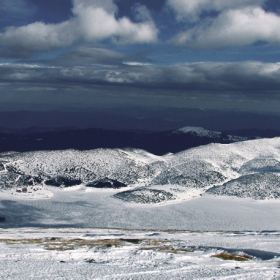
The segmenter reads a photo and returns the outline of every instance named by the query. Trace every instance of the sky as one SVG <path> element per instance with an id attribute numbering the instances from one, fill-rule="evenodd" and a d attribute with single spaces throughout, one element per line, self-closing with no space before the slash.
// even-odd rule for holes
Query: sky
<path id="1" fill-rule="evenodd" d="M 137 0 L 0 0 L 0 110 L 50 110 L 65 109 L 72 110 L 88 108 L 117 106 L 176 107 L 252 111 L 278 113 L 280 106 L 280 0 Z"/>

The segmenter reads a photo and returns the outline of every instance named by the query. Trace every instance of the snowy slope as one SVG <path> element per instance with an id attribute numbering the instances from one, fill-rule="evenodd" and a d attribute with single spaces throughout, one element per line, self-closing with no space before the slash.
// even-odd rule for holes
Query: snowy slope
<path id="1" fill-rule="evenodd" d="M 256 199 L 262 199 L 271 198 L 275 199 L 280 198 L 280 177 L 278 174 L 268 173 L 255 173 L 253 174 L 243 175 L 236 179 L 228 182 L 220 186 L 214 187 L 208 190 L 208 193 L 212 194 L 242 197 L 248 197 Z"/>
<path id="2" fill-rule="evenodd" d="M 279 198 L 279 189 L 278 178 L 280 171 L 280 137 L 271 139 L 261 139 L 228 144 L 212 144 L 183 151 L 179 153 L 162 156 L 156 156 L 142 150 L 132 149 L 99 149 L 81 152 L 76 150 L 31 152 L 25 153 L 5 153 L 0 155 L 0 186 L 2 190 L 14 190 L 19 193 L 33 193 L 46 186 L 66 187 L 83 186 L 90 188 L 101 188 L 118 189 L 117 193 L 121 192 L 120 188 L 124 188 L 125 193 L 113 196 L 116 198 L 131 202 L 144 203 L 159 203 L 163 201 L 179 201 L 189 196 L 195 196 L 213 188 L 210 192 L 220 195 L 233 195 L 241 197 L 250 197 L 256 199 Z"/>

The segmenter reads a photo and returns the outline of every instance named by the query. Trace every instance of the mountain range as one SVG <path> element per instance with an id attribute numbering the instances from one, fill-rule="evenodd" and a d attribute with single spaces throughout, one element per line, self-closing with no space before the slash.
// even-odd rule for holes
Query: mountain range
<path id="1" fill-rule="evenodd" d="M 175 107 L 171 108 L 142 107 L 130 106 L 106 108 L 86 108 L 79 110 L 74 108 L 70 111 L 62 108 L 56 111 L 6 111 L 9 106 L 5 106 L 0 113 L 1 125 L 0 132 L 27 129 L 34 127 L 42 129 L 47 128 L 65 128 L 70 127 L 74 129 L 102 128 L 107 130 L 130 131 L 147 131 L 151 132 L 162 131 L 175 130 L 185 126 L 205 127 L 211 130 L 223 131 L 234 130 L 245 130 L 252 129 L 263 130 L 267 129 L 280 130 L 280 118 L 279 114 L 236 111 L 209 110 L 202 108 L 179 108 Z M 37 108 L 40 108 L 39 103 Z"/>
<path id="2" fill-rule="evenodd" d="M 175 153 L 191 148 L 212 143 L 223 143 L 225 144 L 259 138 L 280 136 L 280 131 L 274 130 L 250 130 L 221 132 L 205 129 L 201 127 L 195 127 L 189 126 L 173 130 L 153 132 L 98 129 L 91 128 L 87 129 L 59 128 L 46 129 L 40 128 L 31 128 L 23 130 L 13 130 L 0 132 L 0 152 L 13 151 L 24 152 L 28 151 L 51 150 L 59 150 L 70 149 L 87 150 L 101 148 L 124 148 L 131 147 L 145 150 L 156 155 L 163 155 L 170 152 Z"/>
<path id="3" fill-rule="evenodd" d="M 134 148 L 120 149 L 97 149 L 85 151 L 72 150 L 40 151 L 20 153 L 16 152 L 8 152 L 0 154 L 0 186 L 3 191 L 31 194 L 36 192 L 40 188 L 48 186 L 66 188 L 76 186 L 95 189 L 109 189 L 113 190 L 112 198 L 132 203 L 146 203 L 150 204 L 168 202 L 175 202 L 201 195 L 220 195 L 252 198 L 257 200 L 272 199 L 279 199 L 280 195 L 280 137 L 269 139 L 258 139 L 226 144 L 213 143 L 185 150 L 175 154 L 171 153 L 161 156 L 155 155 L 143 150 Z"/>

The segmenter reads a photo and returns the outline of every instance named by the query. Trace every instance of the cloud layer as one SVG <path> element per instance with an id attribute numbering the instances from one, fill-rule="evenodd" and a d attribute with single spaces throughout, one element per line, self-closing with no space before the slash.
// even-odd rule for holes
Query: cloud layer
<path id="1" fill-rule="evenodd" d="M 131 57 L 116 52 L 95 48 L 81 48 L 76 51 L 62 56 L 52 65 L 44 66 L 25 64 L 4 64 L 0 65 L 0 83 L 11 83 L 16 86 L 23 83 L 31 87 L 40 84 L 47 87 L 67 87 L 70 85 L 76 85 L 89 88 L 101 85 L 104 87 L 114 85 L 114 91 L 121 92 L 123 87 L 138 88 L 144 91 L 148 88 L 153 89 L 176 90 L 188 95 L 189 91 L 202 91 L 209 92 L 209 95 L 219 92 L 228 92 L 232 91 L 244 94 L 252 95 L 257 92 L 265 96 L 268 91 L 273 91 L 276 98 L 280 97 L 280 63 L 242 62 L 234 63 L 211 62 L 176 64 L 171 66 L 161 67 L 150 64 L 138 62 L 128 61 Z M 83 63 L 87 60 L 87 64 Z"/>
<path id="2" fill-rule="evenodd" d="M 138 101 L 142 99 L 148 104 L 153 97 L 157 97 L 157 102 L 164 102 L 168 95 L 169 101 L 180 96 L 178 103 L 187 99 L 197 100 L 199 95 L 205 96 L 205 103 L 220 102 L 219 98 L 229 100 L 224 96 L 233 96 L 240 100 L 250 98 L 259 102 L 268 98 L 272 104 L 280 99 L 280 66 L 279 62 L 280 24 L 280 2 L 269 0 L 164 0 L 161 5 L 156 5 L 150 0 L 141 0 L 141 5 L 137 1 L 123 0 L 68 0 L 68 4 L 62 0 L 37 1 L 29 0 L 15 0 L 18 5 L 14 6 L 7 0 L 0 0 L 0 101 L 25 102 L 28 95 L 31 103 L 36 99 L 38 104 L 43 100 L 61 103 L 73 100 L 81 102 L 81 106 L 87 106 L 87 98 L 91 98 L 93 105 L 97 97 L 122 101 L 125 95 L 136 96 Z M 60 11 L 55 17 L 50 16 L 54 7 Z M 24 21 L 16 20 L 22 12 Z M 85 93 L 82 101 L 78 101 L 81 93 Z M 9 20 L 2 20 L 5 14 L 9 15 Z"/>

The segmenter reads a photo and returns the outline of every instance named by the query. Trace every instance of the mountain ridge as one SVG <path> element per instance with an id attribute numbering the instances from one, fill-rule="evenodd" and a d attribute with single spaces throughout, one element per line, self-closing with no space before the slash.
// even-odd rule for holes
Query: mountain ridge
<path id="1" fill-rule="evenodd" d="M 256 135 L 242 136 L 209 130 L 197 127 L 188 127 L 187 132 L 185 127 L 178 130 L 174 130 L 159 132 L 146 132 L 124 131 L 100 129 L 55 129 L 47 131 L 39 129 L 37 133 L 35 128 L 27 130 L 14 132 L 4 132 L 0 133 L 0 152 L 11 151 L 18 151 L 20 152 L 46 150 L 59 150 L 70 149 L 85 150 L 101 148 L 122 148 L 133 147 L 146 150 L 157 155 L 163 155 L 170 152 L 174 153 L 197 146 L 204 145 L 214 142 L 221 143 L 229 143 L 259 138 Z"/>
<path id="2" fill-rule="evenodd" d="M 87 188 L 104 188 L 115 189 L 115 198 L 122 199 L 126 201 L 141 203 L 158 203 L 170 200 L 180 201 L 181 198 L 192 197 L 206 193 L 220 195 L 247 197 L 259 200 L 268 199 L 278 199 L 280 195 L 280 189 L 278 183 L 274 185 L 280 175 L 280 137 L 269 139 L 259 139 L 228 144 L 219 144 L 215 143 L 190 149 L 174 154 L 167 154 L 163 156 L 157 156 L 143 150 L 135 149 L 98 149 L 86 151 L 69 150 L 57 151 L 43 151 L 20 153 L 12 152 L 0 154 L 0 186 L 2 190 L 34 193 L 34 188 L 50 186 L 66 188 L 73 186 L 83 186 Z M 258 184 L 254 183 L 257 178 L 265 178 Z M 233 190 L 238 184 L 238 192 Z M 246 191 L 250 185 L 251 192 Z M 150 198 L 155 194 L 155 200 Z"/>

